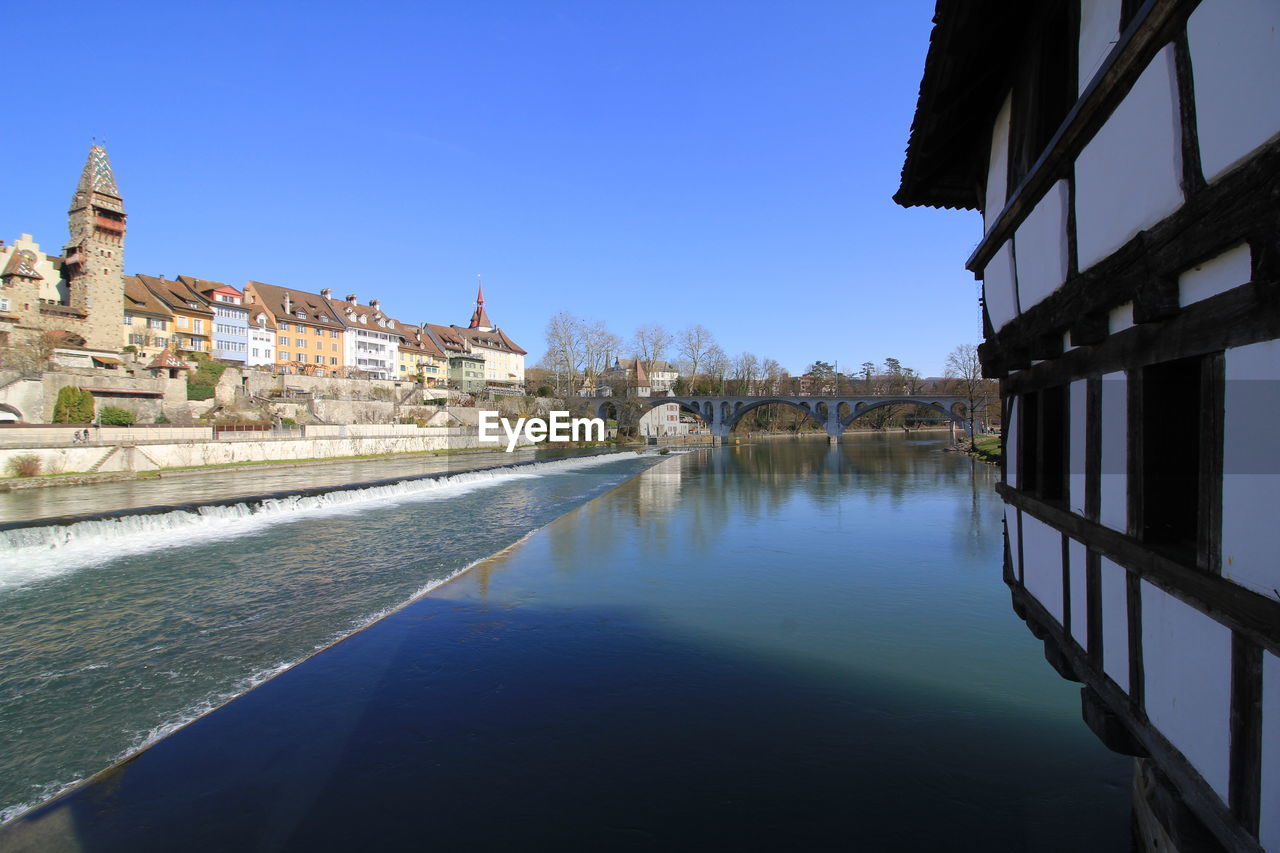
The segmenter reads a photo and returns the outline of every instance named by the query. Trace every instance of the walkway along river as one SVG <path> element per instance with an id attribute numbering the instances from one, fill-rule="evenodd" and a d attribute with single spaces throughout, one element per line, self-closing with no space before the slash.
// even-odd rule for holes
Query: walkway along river
<path id="1" fill-rule="evenodd" d="M 123 547 L 0 590 L 0 646 L 18 651 L 0 663 L 0 773 L 5 801 L 16 805 L 82 776 L 460 569 L 537 528 L 536 532 L 457 578 L 5 828 L 0 842 L 102 849 L 294 849 L 429 846 L 440 849 L 585 849 L 1128 850 L 1129 762 L 1106 751 L 1080 722 L 1078 692 L 1042 664 L 1041 648 L 1011 613 L 1000 577 L 1000 506 L 990 490 L 995 470 L 943 448 L 940 438 L 868 434 L 831 448 L 823 441 L 775 441 L 678 455 L 555 462 L 489 484 L 459 481 L 423 494 L 299 510 L 291 520 L 231 519 L 193 540 L 149 549 Z"/>

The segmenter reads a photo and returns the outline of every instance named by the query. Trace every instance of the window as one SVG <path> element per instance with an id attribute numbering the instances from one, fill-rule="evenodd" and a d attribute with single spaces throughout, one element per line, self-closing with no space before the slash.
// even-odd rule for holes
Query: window
<path id="1" fill-rule="evenodd" d="M 1013 95 L 1013 110 L 1011 121 L 1008 188 L 1011 193 L 1030 171 L 1076 101 L 1076 52 L 1068 3 L 1056 3 L 1039 28 L 1039 36 L 1026 44 L 1027 51 L 1022 57 L 1023 69 Z"/>
<path id="2" fill-rule="evenodd" d="M 132 326 L 133 324 L 134 316 L 126 312 L 123 316 L 123 325 L 128 326 Z"/>
<path id="3" fill-rule="evenodd" d="M 330 330 L 330 337 L 335 339 L 339 337 L 339 332 L 336 330 Z"/>
<path id="4" fill-rule="evenodd" d="M 184 316 L 177 316 L 177 327 L 180 329 L 186 329 L 188 326 L 188 318 Z"/>
<path id="5" fill-rule="evenodd" d="M 166 327 L 166 322 L 162 319 L 148 318 L 146 322 L 146 328 L 154 330 L 164 330 Z"/>
<path id="6" fill-rule="evenodd" d="M 330 357 L 330 364 L 333 365 L 337 365 L 338 363 L 338 359 L 334 357 Z"/>
<path id="7" fill-rule="evenodd" d="M 301 348 L 306 348 L 308 342 L 303 338 L 297 338 L 295 342 L 295 346 Z"/>
<path id="8" fill-rule="evenodd" d="M 335 342 L 334 344 L 331 344 L 331 351 L 333 352 L 337 352 L 338 350 L 338 346 Z"/>
<path id="9" fill-rule="evenodd" d="M 277 341 L 278 345 L 285 346 L 290 345 L 290 341 L 288 337 L 284 336 L 278 336 Z"/>
<path id="10" fill-rule="evenodd" d="M 1021 490 L 1049 502 L 1062 502 L 1066 495 L 1068 444 L 1067 417 L 1067 386 L 1058 386 L 1022 395 L 1019 405 L 1020 417 L 1018 443 L 1018 483 Z"/>
<path id="11" fill-rule="evenodd" d="M 163 336 L 157 336 L 153 338 L 154 342 L 154 345 L 159 348 L 166 348 L 168 344 L 168 338 Z"/>
<path id="12" fill-rule="evenodd" d="M 320 364 L 325 364 L 325 357 L 321 355 L 316 355 L 314 358 L 315 363 Z"/>
<path id="13" fill-rule="evenodd" d="M 281 322 L 278 326 L 280 332 L 281 331 L 286 332 L 290 331 L 289 323 L 285 322 Z"/>
<path id="14" fill-rule="evenodd" d="M 193 320 L 193 331 L 197 333 L 203 333 L 204 329 L 204 322 L 201 318 L 197 318 Z"/>
<path id="15" fill-rule="evenodd" d="M 253 358 L 257 358 L 261 356 L 258 348 L 254 348 L 250 351 Z"/>
<path id="16" fill-rule="evenodd" d="M 286 351 L 279 351 L 279 357 L 281 361 L 290 361 L 290 353 Z"/>
<path id="17" fill-rule="evenodd" d="M 1221 448 L 1212 425 L 1220 422 L 1220 416 L 1213 416 L 1214 400 L 1219 398 L 1215 370 L 1221 363 L 1221 356 L 1207 355 L 1151 365 L 1141 370 L 1139 382 L 1131 390 L 1131 413 L 1136 416 L 1131 427 L 1140 431 L 1136 438 L 1138 447 L 1130 474 L 1139 478 L 1140 485 L 1131 521 L 1143 540 L 1193 562 L 1207 532 L 1203 512 L 1207 491 L 1201 486 L 1221 479 L 1206 477 L 1206 464 L 1214 455 L 1220 460 Z"/>
<path id="18" fill-rule="evenodd" d="M 0 311 L 6 311 L 10 310 L 9 305 L 9 299 L 4 297 L 0 297 Z"/>

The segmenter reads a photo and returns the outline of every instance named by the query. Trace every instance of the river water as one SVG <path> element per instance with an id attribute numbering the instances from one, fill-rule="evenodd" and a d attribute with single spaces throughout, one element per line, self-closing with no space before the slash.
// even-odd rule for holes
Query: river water
<path id="1" fill-rule="evenodd" d="M 1080 721 L 1078 686 L 1059 680 L 1011 609 L 1001 578 L 1000 504 L 991 491 L 996 472 L 926 436 L 856 435 L 835 449 L 823 441 L 779 440 L 658 458 L 627 456 L 563 461 L 237 515 L 230 511 L 167 533 L 157 528 L 81 534 L 0 569 L 0 778 L 0 800 L 12 806 L 33 802 L 137 749 L 231 696 L 245 694 L 70 793 L 8 825 L 0 841 L 85 849 L 283 849 L 432 847 L 442 849 L 1128 850 L 1130 763 L 1102 747 Z M 251 686 L 390 609 L 392 614 L 244 694 Z"/>

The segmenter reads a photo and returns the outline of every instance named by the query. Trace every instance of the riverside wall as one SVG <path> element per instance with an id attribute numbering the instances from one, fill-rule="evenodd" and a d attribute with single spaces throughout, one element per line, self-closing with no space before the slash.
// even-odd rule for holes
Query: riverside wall
<path id="1" fill-rule="evenodd" d="M 40 474 L 63 474 L 93 472 L 134 472 L 196 466 L 211 466 L 257 462 L 340 458 L 356 456 L 399 454 L 474 448 L 479 446 L 478 435 L 473 431 L 460 428 L 408 426 L 393 430 L 386 427 L 366 433 L 356 425 L 332 428 L 346 433 L 292 437 L 254 438 L 243 433 L 232 438 L 192 437 L 185 440 L 157 438 L 139 441 L 139 431 L 123 437 L 103 437 L 88 444 L 72 443 L 69 435 L 65 444 L 45 443 L 41 446 L 20 446 L 0 447 L 0 476 L 10 474 L 10 462 L 20 456 L 34 456 L 40 459 Z M 181 432 L 196 431 L 212 432 L 207 428 L 192 428 Z"/>

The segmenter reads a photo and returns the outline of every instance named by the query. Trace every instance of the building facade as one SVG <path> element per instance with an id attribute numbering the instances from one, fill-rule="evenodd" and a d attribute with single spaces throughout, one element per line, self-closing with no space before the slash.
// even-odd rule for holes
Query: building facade
<path id="1" fill-rule="evenodd" d="M 194 291 L 201 294 L 213 312 L 212 345 L 213 358 L 230 362 L 247 363 L 249 348 L 248 308 L 244 304 L 244 294 L 234 287 L 222 283 L 180 275 L 178 279 Z"/>
<path id="2" fill-rule="evenodd" d="M 127 276 L 124 287 L 123 340 L 122 346 L 129 347 L 137 354 L 138 360 L 144 362 L 157 356 L 169 347 L 175 328 L 175 319 L 172 311 L 162 302 L 135 276 Z"/>
<path id="3" fill-rule="evenodd" d="M 340 375 L 346 366 L 344 359 L 345 348 L 344 333 L 346 328 L 325 296 L 249 280 L 245 288 L 246 305 L 260 336 L 263 329 L 270 325 L 275 327 L 275 365 L 281 372 L 320 376 Z M 261 312 L 269 315 L 269 321 L 256 319 Z"/>
<path id="4" fill-rule="evenodd" d="M 490 321 L 485 308 L 482 287 L 477 294 L 476 306 L 467 328 L 453 327 L 459 335 L 467 339 L 472 353 L 481 356 L 484 361 L 484 378 L 487 385 L 499 388 L 513 389 L 522 387 L 525 379 L 525 358 L 526 352 Z"/>
<path id="5" fill-rule="evenodd" d="M 984 236 L 966 264 L 983 283 L 984 371 L 1000 380 L 1005 430 L 1003 495 L 1008 546 L 1004 572 L 1015 610 L 1044 644 L 1046 657 L 1063 676 L 1082 683 L 1083 717 L 1109 748 L 1138 757 L 1135 781 L 1141 837 L 1150 849 L 1209 850 L 1280 851 L 1280 524 L 1280 452 L 1271 433 L 1280 417 L 1280 121 L 1280 5 L 1272 0 L 1073 0 L 1069 2 L 972 4 L 940 0 L 897 202 L 904 204 L 973 209 L 982 213 Z"/>

